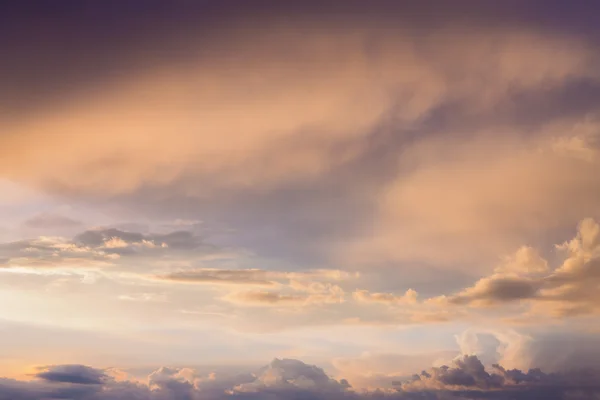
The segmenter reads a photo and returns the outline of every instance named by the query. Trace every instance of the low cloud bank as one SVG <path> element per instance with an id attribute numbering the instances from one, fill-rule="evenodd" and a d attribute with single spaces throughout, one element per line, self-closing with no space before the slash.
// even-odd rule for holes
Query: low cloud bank
<path id="1" fill-rule="evenodd" d="M 547 373 L 538 368 L 528 370 L 508 369 L 496 364 L 487 370 L 476 355 L 464 355 L 455 359 L 450 366 L 435 367 L 417 374 L 403 382 L 394 382 L 394 389 L 363 391 L 353 389 L 350 383 L 344 379 L 334 379 L 326 374 L 321 368 L 291 359 L 275 359 L 268 365 L 251 374 L 242 374 L 223 377 L 215 374 L 202 375 L 189 368 L 161 368 L 151 373 L 145 382 L 124 379 L 125 374 L 116 374 L 114 369 L 103 370 L 80 365 L 59 365 L 40 368 L 34 379 L 27 381 L 0 379 L 0 400 L 32 400 L 66 398 L 76 400 L 128 400 L 147 399 L 151 400 L 238 399 L 301 399 L 305 400 L 332 399 L 488 399 L 597 399 L 600 394 L 600 371 L 589 368 L 574 368 L 561 372 Z"/>

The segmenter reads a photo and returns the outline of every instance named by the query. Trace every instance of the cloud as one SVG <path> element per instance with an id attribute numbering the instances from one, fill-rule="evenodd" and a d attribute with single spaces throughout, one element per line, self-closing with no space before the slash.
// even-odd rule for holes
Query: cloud
<path id="1" fill-rule="evenodd" d="M 103 267 L 111 265 L 118 256 L 113 255 L 106 252 L 102 249 L 97 249 L 84 245 L 75 243 L 63 237 L 55 237 L 41 236 L 36 239 L 24 240 L 0 244 L 0 254 L 6 259 L 5 266 L 12 268 L 51 268 L 70 267 L 79 265 L 82 268 L 88 267 L 92 268 Z"/>
<path id="2" fill-rule="evenodd" d="M 598 304 L 598 289 L 600 285 L 600 224 L 589 218 L 581 221 L 575 238 L 558 246 L 558 250 L 563 250 L 566 254 L 561 264 L 553 270 L 548 270 L 546 261 L 539 257 L 533 250 L 520 248 L 514 258 L 509 258 L 508 268 L 500 266 L 493 275 L 481 279 L 473 285 L 453 295 L 439 298 L 440 303 L 446 302 L 456 305 L 491 306 L 519 302 L 530 305 L 531 311 L 557 317 L 562 317 L 595 314 L 599 311 Z M 515 260 L 519 261 L 515 267 Z M 531 277 L 532 272 L 535 276 Z"/>
<path id="3" fill-rule="evenodd" d="M 389 389 L 394 387 L 394 382 L 409 380 L 414 372 L 420 370 L 424 370 L 436 365 L 440 365 L 453 359 L 459 355 L 458 351 L 449 350 L 447 351 L 438 351 L 429 353 L 409 354 L 404 354 L 377 352 L 366 352 L 357 357 L 339 357 L 332 360 L 332 364 L 336 370 L 336 376 L 347 378 L 354 388 L 361 389 L 363 388 L 372 390 L 379 389 Z"/>
<path id="4" fill-rule="evenodd" d="M 161 280 L 186 283 L 231 284 L 269 286 L 275 284 L 271 279 L 276 278 L 278 274 L 263 270 L 254 269 L 246 270 L 230 270 L 208 269 L 197 269 L 176 272 L 156 277 Z"/>
<path id="5" fill-rule="evenodd" d="M 541 365 L 548 369 L 548 363 L 540 363 L 532 359 L 532 346 L 538 342 L 538 336 L 535 341 L 531 336 L 520 333 L 510 329 L 492 328 L 482 328 L 472 327 L 455 336 L 461 355 L 474 355 L 486 365 L 501 364 L 508 368 L 518 368 L 525 369 Z"/>
<path id="6" fill-rule="evenodd" d="M 307 270 L 299 272 L 255 269 L 227 269 L 205 268 L 195 268 L 171 272 L 164 275 L 158 275 L 153 278 L 158 280 L 194 284 L 252 285 L 264 286 L 281 285 L 287 285 L 292 289 L 298 291 L 314 293 L 322 292 L 331 289 L 331 283 L 323 283 L 323 281 L 328 282 L 332 282 L 346 280 L 357 277 L 357 275 L 338 270 Z"/>
<path id="7" fill-rule="evenodd" d="M 345 300 L 345 293 L 339 286 L 329 284 L 323 286 L 322 290 L 310 290 L 306 293 L 292 293 L 288 294 L 270 291 L 256 291 L 234 292 L 223 297 L 224 300 L 237 304 L 245 306 L 289 306 L 335 304 L 343 303 Z"/>
<path id="8" fill-rule="evenodd" d="M 80 227 L 82 224 L 82 222 L 73 219 L 62 215 L 45 213 L 46 214 L 40 214 L 29 219 L 23 223 L 24 227 L 39 229 L 69 228 Z"/>
<path id="9" fill-rule="evenodd" d="M 395 304 L 415 304 L 417 300 L 418 293 L 412 289 L 408 289 L 404 294 L 400 296 L 394 295 L 390 293 L 372 293 L 366 290 L 358 290 L 353 293 L 353 297 L 357 302 L 372 303 Z"/>
<path id="10" fill-rule="evenodd" d="M 496 272 L 512 272 L 518 274 L 530 274 L 543 273 L 548 271 L 548 262 L 543 258 L 541 256 L 537 250 L 528 246 L 523 246 L 517 250 L 514 256 L 506 258 L 503 264 L 496 268 Z"/>
<path id="11" fill-rule="evenodd" d="M 327 277 L 332 277 L 331 272 L 323 271 L 309 271 L 306 275 L 299 273 L 291 273 L 291 278 L 288 285 L 282 288 L 289 292 L 263 291 L 247 291 L 233 292 L 223 297 L 223 300 L 244 306 L 301 306 L 336 304 L 344 303 L 346 299 L 345 291 L 339 286 L 330 282 L 320 282 L 315 280 L 322 272 Z M 340 279 L 341 275 L 333 274 Z"/>
<path id="12" fill-rule="evenodd" d="M 428 370 L 415 375 L 410 381 L 400 385 L 403 392 L 436 393 L 438 398 L 443 398 L 444 394 L 454 396 L 458 398 L 477 398 L 520 399 L 537 398 L 564 399 L 578 391 L 585 393 L 586 398 L 595 398 L 598 394 L 599 388 L 596 382 L 598 378 L 598 371 L 591 369 L 579 369 L 561 373 L 546 373 L 538 368 L 530 369 L 526 372 L 516 369 L 508 370 L 497 364 L 492 366 L 492 372 L 488 372 L 479 359 L 475 356 L 466 355 L 456 359 L 451 367 L 445 366 Z"/>
<path id="13" fill-rule="evenodd" d="M 598 123 L 596 112 L 593 117 L 557 122 L 547 122 L 533 134 L 529 128 L 515 127 L 508 134 L 503 127 L 475 130 L 466 136 L 450 133 L 428 136 L 404 146 L 396 176 L 378 198 L 375 223 L 368 238 L 359 237 L 348 245 L 347 239 L 340 244 L 339 253 L 340 260 L 359 264 L 372 263 L 418 261 L 453 266 L 463 264 L 465 269 L 519 246 L 540 231 L 552 233 L 565 230 L 585 217 L 598 216 L 599 185 L 594 172 L 599 166 L 600 160 L 597 142 Z M 587 153 L 585 160 L 569 151 L 558 150 L 557 145 L 564 138 L 580 138 Z M 473 237 L 485 237 L 484 241 L 473 247 Z"/>
<path id="14" fill-rule="evenodd" d="M 520 300 L 532 299 L 536 296 L 540 288 L 539 282 L 527 279 L 515 277 L 493 276 L 488 278 L 484 278 L 480 280 L 472 287 L 448 298 L 449 303 L 460 305 L 465 304 L 498 305 L 497 304 Z"/>
<path id="15" fill-rule="evenodd" d="M 350 387 L 346 380 L 337 381 L 332 379 L 321 369 L 315 366 L 308 365 L 298 360 L 288 359 L 275 359 L 270 364 L 259 371 L 254 382 L 238 385 L 231 391 L 234 393 L 253 392 L 260 393 L 268 389 L 277 389 L 282 391 L 299 389 L 309 391 L 316 391 L 322 393 L 335 392 L 343 392 Z"/>
<path id="16" fill-rule="evenodd" d="M 0 175 L 79 202 L 94 198 L 96 204 L 122 207 L 127 212 L 166 217 L 225 221 L 263 253 L 317 254 L 324 261 L 349 263 L 355 268 L 421 259 L 469 267 L 486 256 L 501 254 L 541 228 L 561 229 L 586 215 L 595 216 L 599 190 L 595 176 L 598 160 L 593 134 L 597 122 L 598 76 L 596 45 L 576 36 L 513 23 L 477 26 L 476 36 L 462 25 L 470 11 L 447 23 L 462 29 L 447 29 L 434 22 L 425 36 L 420 23 L 384 24 L 361 14 L 335 20 L 306 15 L 283 27 L 269 16 L 257 26 L 235 29 L 209 24 L 215 33 L 174 42 L 191 47 L 181 63 L 167 56 L 160 62 L 100 85 L 101 89 L 77 91 L 56 107 L 29 110 L 26 116 L 2 124 Z M 471 242 L 473 235 L 487 238 L 475 250 Z M 198 46 L 199 37 L 215 37 L 214 43 Z"/>
<path id="17" fill-rule="evenodd" d="M 132 293 L 128 294 L 118 295 L 118 300 L 137 302 L 163 302 L 167 301 L 167 295 L 163 293 Z"/>
<path id="18" fill-rule="evenodd" d="M 475 356 L 467 356 L 455 359 L 453 367 L 444 366 L 426 371 L 414 377 L 412 381 L 402 386 L 404 390 L 408 390 L 416 388 L 429 388 L 441 390 L 446 388 L 454 390 L 461 388 L 473 387 L 485 390 L 501 387 L 503 383 L 501 378 L 497 375 L 487 373 L 481 361 Z"/>
<path id="19" fill-rule="evenodd" d="M 35 377 L 42 379 L 48 382 L 54 382 L 80 384 L 84 385 L 91 384 L 102 384 L 106 377 L 103 371 L 81 365 L 58 365 L 54 366 L 44 367 L 42 371 L 35 374 Z"/>
<path id="20" fill-rule="evenodd" d="M 48 236 L 40 236 L 34 239 L 27 239 L 5 243 L 0 243 L 0 256 L 5 260 L 3 264 L 9 267 L 39 268 L 46 267 L 69 267 L 77 265 L 93 267 L 113 265 L 120 262 L 122 257 L 147 257 L 169 255 L 175 258 L 185 258 L 189 260 L 194 256 L 204 255 L 215 252 L 217 248 L 204 242 L 198 235 L 188 231 L 175 231 L 159 234 L 144 234 L 136 232 L 128 232 L 112 228 L 88 230 L 78 234 L 72 238 Z"/>
<path id="21" fill-rule="evenodd" d="M 355 400 L 384 399 L 396 400 L 422 398 L 435 400 L 469 398 L 477 399 L 492 398 L 501 400 L 537 398 L 560 399 L 577 394 L 583 394 L 585 399 L 593 399 L 599 392 L 597 370 L 581 369 L 560 373 L 546 373 L 536 368 L 526 372 L 516 369 L 508 370 L 499 365 L 494 365 L 489 373 L 476 356 L 463 356 L 455 360 L 452 366 L 435 367 L 414 376 L 403 383 L 397 383 L 394 389 L 354 390 L 346 379 L 334 380 L 320 368 L 292 359 L 276 359 L 253 374 L 222 375 L 218 373 L 202 374 L 192 368 L 159 368 L 148 376 L 147 384 L 124 380 L 116 380 L 93 368 L 81 366 L 53 366 L 57 370 L 70 372 L 50 381 L 41 378 L 30 381 L 0 379 L 0 399 L 27 400 L 46 398 L 69 398 L 75 400 L 111 400 L 140 399 L 161 400 L 200 399 L 223 400 L 236 398 L 249 400 L 298 398 L 315 400 L 334 399 L 351 399 Z M 89 374 L 99 379 L 81 379 Z"/>
<path id="22" fill-rule="evenodd" d="M 200 248 L 204 245 L 202 238 L 192 232 L 179 230 L 170 232 L 165 234 L 150 234 L 146 235 L 138 232 L 132 232 L 124 231 L 114 228 L 102 228 L 94 230 L 89 230 L 81 233 L 75 236 L 74 241 L 88 246 L 101 247 L 108 249 L 129 249 L 133 251 L 136 249 L 160 249 L 171 248 L 179 250 L 192 250 Z"/>
<path id="23" fill-rule="evenodd" d="M 250 291 L 246 292 L 233 293 L 225 297 L 226 300 L 234 303 L 244 305 L 284 305 L 288 304 L 293 305 L 299 305 L 308 301 L 309 295 L 284 294 L 266 291 Z"/>
<path id="24" fill-rule="evenodd" d="M 51 195 L 53 201 L 86 205 L 111 215 L 137 219 L 165 228 L 164 221 L 172 221 L 168 233 L 120 228 L 94 228 L 74 237 L 42 237 L 0 245 L 1 270 L 11 272 L 113 268 L 104 275 L 166 290 L 179 309 L 189 309 L 194 296 L 216 301 L 228 312 L 258 321 L 287 327 L 329 323 L 397 324 L 520 317 L 524 320 L 579 318 L 598 314 L 597 226 L 591 219 L 582 222 L 577 238 L 560 247 L 565 258 L 559 267 L 542 249 L 584 217 L 600 218 L 599 143 L 600 79 L 597 46 L 599 36 L 582 22 L 595 12 L 577 13 L 576 24 L 562 21 L 568 7 L 542 4 L 482 6 L 469 1 L 422 14 L 423 5 L 385 6 L 389 12 L 367 10 L 342 12 L 320 11 L 295 12 L 284 18 L 288 5 L 258 15 L 243 9 L 238 20 L 216 18 L 207 9 L 207 24 L 177 23 L 180 10 L 154 14 L 147 9 L 135 18 L 125 10 L 111 25 L 119 35 L 97 35 L 103 30 L 80 14 L 75 25 L 87 34 L 73 34 L 69 23 L 50 26 L 47 18 L 28 25 L 16 20 L 0 28 L 20 32 L 2 36 L 26 45 L 10 44 L 0 69 L 19 90 L 6 90 L 0 99 L 12 108 L 18 97 L 24 108 L 0 116 L 0 177 Z M 330 267 L 363 273 L 357 284 L 315 274 L 313 283 L 307 269 Z M 233 256 L 226 261 L 201 257 L 223 253 L 223 248 L 246 250 L 253 262 Z M 55 228 L 68 222 L 46 214 L 28 223 Z M 221 229 L 213 247 L 195 222 L 201 219 L 208 232 L 214 224 Z M 146 299 L 144 292 L 123 288 L 123 299 Z M 271 318 L 310 305 L 304 316 Z M 498 265 L 490 259 L 520 249 Z M 118 302 L 122 308 L 142 306 L 142 302 Z M 142 22 L 154 27 L 132 31 Z M 204 284 L 202 288 L 177 282 Z"/>

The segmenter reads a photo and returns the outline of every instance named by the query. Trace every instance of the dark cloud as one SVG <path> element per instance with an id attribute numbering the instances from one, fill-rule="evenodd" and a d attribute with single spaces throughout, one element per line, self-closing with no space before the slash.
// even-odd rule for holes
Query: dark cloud
<path id="1" fill-rule="evenodd" d="M 86 385 L 89 384 L 102 384 L 106 377 L 103 371 L 85 366 L 81 365 L 59 365 L 47 367 L 43 371 L 36 374 L 35 377 L 36 377 L 49 382 L 54 382 L 80 384 Z"/>
<path id="2" fill-rule="evenodd" d="M 567 3 L 556 1 L 506 1 L 502 2 L 461 0 L 446 4 L 433 1 L 404 1 L 400 3 L 386 0 L 365 3 L 358 1 L 308 1 L 297 3 L 260 0 L 219 2 L 212 0 L 189 2 L 181 1 L 167 5 L 159 1 L 147 1 L 142 5 L 135 1 L 65 1 L 58 7 L 39 1 L 25 3 L 15 0 L 3 1 L 0 10 L 0 43 L 6 54 L 0 63 L 0 75 L 4 83 L 1 109 L 14 112 L 49 103 L 67 95 L 95 88 L 104 82 L 114 80 L 166 62 L 185 62 L 190 50 L 214 40 L 221 30 L 270 18 L 285 18 L 288 23 L 298 19 L 360 18 L 375 20 L 382 24 L 402 23 L 424 29 L 451 24 L 466 27 L 486 25 L 513 28 L 517 26 L 534 26 L 552 31 L 563 31 L 592 37 L 599 31 L 592 16 L 598 8 L 597 3 L 582 0 Z"/>
<path id="3" fill-rule="evenodd" d="M 132 400 L 136 399 L 155 400 L 217 400 L 236 399 L 255 400 L 270 399 L 277 400 L 300 399 L 305 400 L 348 399 L 358 400 L 381 399 L 430 399 L 434 400 L 453 399 L 497 399 L 501 400 L 524 399 L 542 399 L 555 400 L 572 398 L 593 399 L 600 394 L 600 386 L 597 371 L 586 369 L 572 370 L 568 372 L 548 374 L 538 369 L 532 369 L 526 372 L 514 369 L 507 370 L 498 365 L 493 366 L 493 372 L 489 373 L 475 356 L 465 356 L 456 360 L 453 366 L 436 368 L 420 373 L 407 382 L 398 384 L 396 390 L 355 391 L 345 379 L 336 380 L 330 377 L 320 368 L 292 359 L 277 359 L 253 374 L 229 375 L 203 375 L 190 368 L 160 368 L 149 375 L 148 385 L 124 381 L 117 381 L 92 368 L 80 366 L 56 366 L 51 368 L 60 375 L 26 382 L 6 379 L 0 380 L 0 400 L 36 400 L 48 398 L 68 398 L 74 400 Z"/>
<path id="4" fill-rule="evenodd" d="M 490 374 L 486 371 L 480 360 L 475 356 L 465 356 L 455 360 L 453 367 L 443 366 L 438 368 L 434 368 L 428 371 L 424 371 L 420 374 L 413 377 L 412 381 L 403 385 L 403 389 L 410 389 L 414 387 L 429 387 L 434 388 L 447 387 L 451 388 L 456 387 L 475 387 L 481 389 L 499 388 L 504 383 L 498 375 Z"/>
<path id="5" fill-rule="evenodd" d="M 442 399 L 444 394 L 460 397 L 473 398 L 521 399 L 543 398 L 552 399 L 563 399 L 570 393 L 578 389 L 598 396 L 600 389 L 597 381 L 599 370 L 582 368 L 574 369 L 559 373 L 545 373 L 537 367 L 526 372 L 517 369 L 507 370 L 499 365 L 492 365 L 493 372 L 488 372 L 477 357 L 468 355 L 456 359 L 453 366 L 444 366 L 426 371 L 414 376 L 412 380 L 401 385 L 400 391 L 418 393 L 434 393 Z"/>
<path id="6" fill-rule="evenodd" d="M 489 279 L 480 281 L 473 291 L 459 295 L 450 297 L 449 302 L 455 304 L 467 304 L 473 301 L 482 301 L 493 304 L 514 301 L 524 299 L 530 299 L 535 297 L 541 285 L 538 281 L 523 278 L 503 277 L 493 277 Z"/>

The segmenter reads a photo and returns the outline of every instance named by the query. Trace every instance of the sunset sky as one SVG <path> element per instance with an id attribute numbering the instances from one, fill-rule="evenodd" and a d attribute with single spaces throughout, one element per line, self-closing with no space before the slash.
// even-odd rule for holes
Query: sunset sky
<path id="1" fill-rule="evenodd" d="M 579 0 L 263 1 L 8 0 L 0 2 L 0 374 L 0 400 L 271 399 L 547 399 L 588 400 L 600 398 L 600 29 L 600 2 Z"/>

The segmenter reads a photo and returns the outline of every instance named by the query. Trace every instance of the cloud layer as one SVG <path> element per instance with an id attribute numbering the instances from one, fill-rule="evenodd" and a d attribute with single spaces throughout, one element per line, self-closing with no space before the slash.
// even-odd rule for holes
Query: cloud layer
<path id="1" fill-rule="evenodd" d="M 600 33 L 596 19 L 600 9 L 594 2 L 435 0 L 313 1 L 161 2 L 71 1 L 57 8 L 6 1 L 0 2 L 0 231 L 0 305 L 0 324 L 20 326 L 0 332 L 10 346 L 0 352 L 0 369 L 39 362 L 29 381 L 1 381 L 6 398 L 141 399 L 256 398 L 576 398 L 597 395 L 574 370 L 597 366 L 597 330 L 600 308 Z M 159 368 L 141 383 L 114 369 L 96 369 L 76 364 L 137 365 L 187 365 L 197 357 L 221 364 L 298 356 L 325 369 L 283 358 L 252 374 L 213 376 L 192 368 Z M 458 351 L 452 335 L 468 329 L 456 338 L 463 357 L 451 360 Z M 36 341 L 45 332 L 55 332 L 48 344 Z M 329 361 L 341 376 L 325 373 Z"/>
<path id="2" fill-rule="evenodd" d="M 283 27 L 276 15 L 286 15 L 286 7 L 274 7 L 272 13 L 256 11 L 231 30 L 209 24 L 196 36 L 186 32 L 154 42 L 159 53 L 174 41 L 188 50 L 181 58 L 174 56 L 126 71 L 120 79 L 108 79 L 99 87 L 84 83 L 60 103 L 33 108 L 21 118 L 0 120 L 0 176 L 69 199 L 125 208 L 124 212 L 178 218 L 210 218 L 240 230 L 238 241 L 249 241 L 260 254 L 319 255 L 319 261 L 348 264 L 354 268 L 420 261 L 470 265 L 505 252 L 539 232 L 565 229 L 585 217 L 598 217 L 599 188 L 595 173 L 598 168 L 598 61 L 594 38 L 572 34 L 568 24 L 548 35 L 543 16 L 554 8 L 542 9 L 530 24 L 522 24 L 519 13 L 529 14 L 528 7 L 516 8 L 511 18 L 504 7 L 477 6 L 465 1 L 455 9 L 445 8 L 420 15 L 421 6 L 382 4 L 368 13 L 349 5 L 343 19 L 332 12 L 311 14 L 313 4 Z M 468 246 L 475 235 L 487 238 L 478 246 Z M 495 24 L 492 15 L 505 15 L 505 24 Z M 392 14 L 407 23 L 390 24 Z M 56 58 L 73 56 L 57 51 Z M 207 35 L 215 39 L 208 44 L 203 38 Z"/>
<path id="3" fill-rule="evenodd" d="M 47 398 L 94 399 L 118 400 L 131 399 L 181 400 L 188 399 L 229 399 L 233 398 L 252 399 L 363 399 L 387 398 L 392 399 L 481 399 L 485 398 L 504 399 L 528 399 L 533 398 L 560 399 L 594 399 L 600 392 L 597 371 L 585 369 L 563 373 L 546 374 L 539 369 L 532 369 L 526 372 L 515 369 L 507 370 L 499 365 L 493 365 L 493 372 L 488 372 L 476 356 L 463 356 L 456 359 L 451 367 L 444 366 L 419 373 L 405 383 L 396 383 L 397 388 L 392 390 L 355 391 L 345 379 L 337 380 L 331 378 L 321 369 L 293 359 L 276 359 L 255 373 L 221 377 L 214 374 L 203 376 L 189 368 L 161 368 L 151 373 L 145 383 L 124 379 L 124 374 L 114 370 L 101 370 L 79 365 L 51 366 L 36 374 L 33 381 L 20 381 L 4 379 L 0 382 L 0 399 L 23 400 Z"/>

